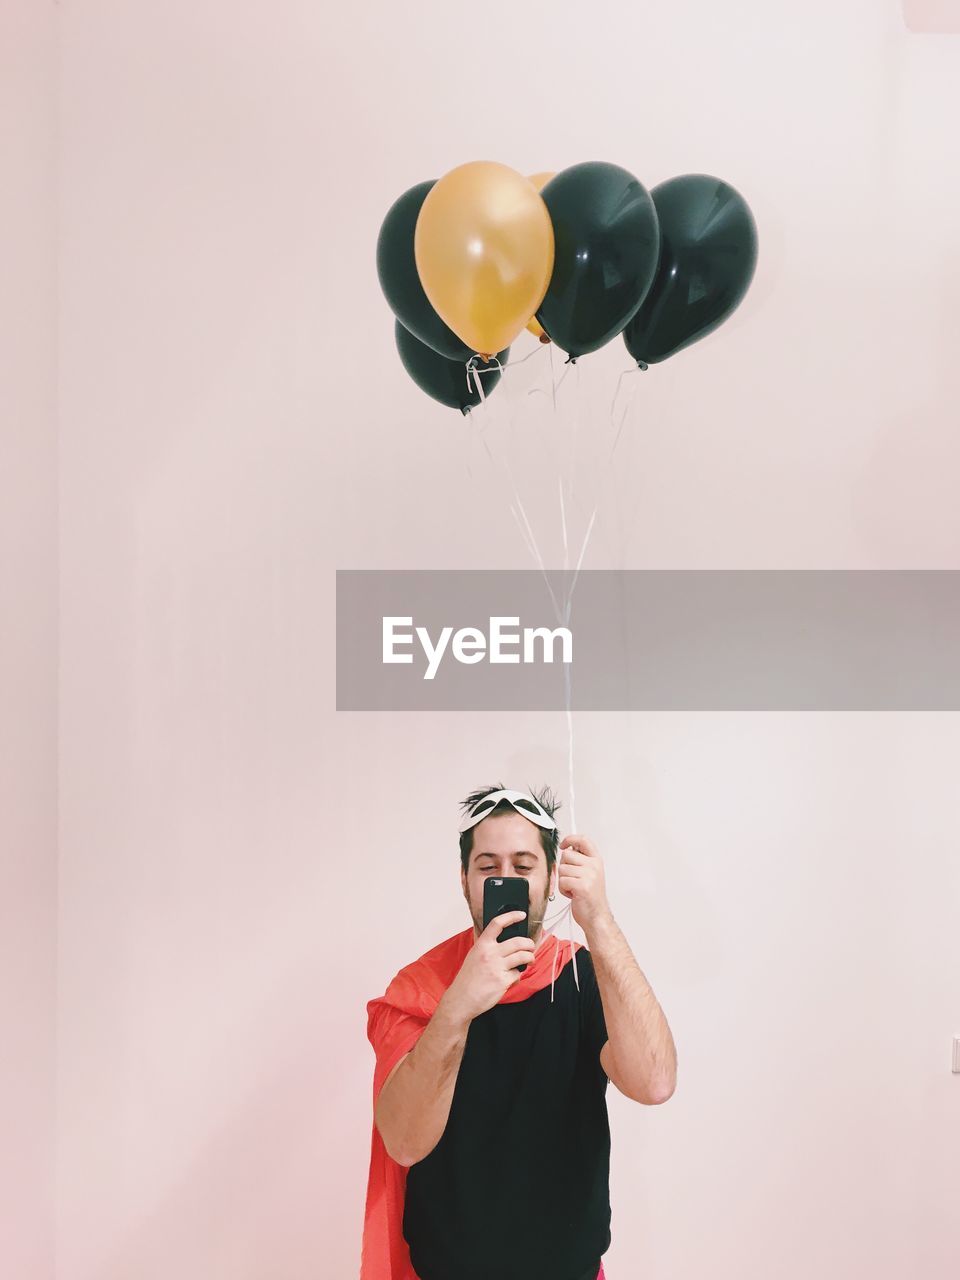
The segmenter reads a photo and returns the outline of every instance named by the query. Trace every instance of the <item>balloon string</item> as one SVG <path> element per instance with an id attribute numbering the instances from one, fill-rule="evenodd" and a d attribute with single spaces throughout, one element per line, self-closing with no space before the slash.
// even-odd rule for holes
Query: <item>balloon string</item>
<path id="1" fill-rule="evenodd" d="M 491 463 L 505 474 L 514 498 L 510 510 L 528 550 L 537 564 L 544 579 L 558 622 L 569 623 L 574 592 L 596 519 L 596 507 L 589 520 L 572 579 L 564 592 L 562 609 L 554 592 L 534 531 L 507 460 L 495 458 L 487 440 L 487 432 L 481 428 L 480 439 Z M 567 732 L 567 767 L 572 831 L 576 831 L 574 752 L 575 741 L 572 708 L 572 680 L 569 666 L 564 667 L 564 704 Z M 559 925 L 565 919 L 576 988 L 580 991 L 579 974 L 574 936 L 572 901 L 568 899 L 557 915 L 542 925 L 553 929 L 558 939 L 551 982 L 551 1004 L 555 999 L 555 986 L 562 943 L 559 936 Z M 466 365 L 468 390 L 472 379 L 486 418 L 490 411 L 482 386 L 481 375 L 493 371 L 492 367 L 480 368 L 475 356 Z M 564 493 L 564 476 L 557 476 L 564 550 L 564 570 L 568 572 L 570 565 L 570 549 Z M 569 489 L 572 496 L 577 435 L 576 428 L 581 409 L 580 375 L 577 369 L 577 402 L 573 434 L 569 452 Z M 551 343 L 551 386 L 554 414 L 557 409 L 556 393 L 569 371 L 569 364 L 558 381 L 554 375 L 555 366 L 553 348 Z M 514 364 L 519 364 L 539 353 L 535 351 Z M 558 852 L 558 877 L 562 854 Z M 498 360 L 493 362 L 497 368 L 503 372 Z"/>
<path id="2" fill-rule="evenodd" d="M 558 622 L 569 622 L 572 600 L 572 591 L 576 583 L 576 574 L 570 588 L 565 594 L 562 608 L 555 594 L 532 526 L 508 461 L 495 458 L 490 448 L 485 431 L 481 430 L 481 441 L 490 461 L 504 473 L 514 497 L 511 512 L 527 548 L 537 564 L 545 581 Z M 565 709 L 568 732 L 568 784 L 571 801 L 571 826 L 576 831 L 574 776 L 573 768 L 574 752 L 571 681 L 569 667 L 564 671 Z M 576 986 L 579 991 L 579 975 L 573 936 L 572 902 L 568 900 L 556 917 L 549 922 L 550 927 L 556 926 L 566 917 L 568 924 L 568 936 Z M 563 479 L 560 475 L 558 482 L 565 542 L 565 570 L 568 566 L 569 549 L 563 495 Z M 556 967 L 551 985 L 551 1003 L 554 999 L 556 974 Z M 472 363 L 471 373 L 485 373 L 491 370 L 478 368 Z M 484 400 L 484 418 L 490 412 L 489 403 Z M 558 941 L 555 967 L 561 949 Z M 583 561 L 582 549 L 577 568 Z"/>
<path id="3" fill-rule="evenodd" d="M 575 589 L 594 530 L 605 485 L 612 470 L 613 461 L 629 410 L 633 402 L 631 398 L 622 414 L 608 455 L 593 509 L 588 521 L 572 577 L 564 592 L 562 611 L 557 600 L 533 529 L 508 462 L 494 458 L 482 426 L 479 434 L 488 458 L 495 467 L 499 466 L 506 476 L 514 497 L 510 510 L 526 546 L 541 571 L 558 620 L 569 623 Z M 567 767 L 572 831 L 576 831 L 575 759 L 575 739 L 572 700 L 572 675 L 569 666 L 564 667 L 564 705 L 567 733 Z M 565 917 L 575 984 L 580 989 L 574 932 L 573 903 L 569 898 L 556 916 L 548 921 L 546 915 L 541 926 L 553 929 L 558 938 L 551 982 L 551 1004 L 555 998 L 555 986 L 562 944 L 557 927 Z M 472 380 L 486 420 L 489 410 L 480 375 L 498 371 L 501 375 L 505 372 L 499 361 L 493 358 L 484 369 L 479 367 L 479 357 L 474 357 L 465 364 L 468 391 Z M 578 430 L 582 411 L 582 384 L 578 362 L 572 362 L 576 367 L 576 404 L 569 451 L 569 495 L 572 500 Z M 565 576 L 570 566 L 570 550 L 564 492 L 564 479 L 561 472 L 558 482 Z M 557 391 L 569 373 L 570 361 L 558 381 L 555 376 L 554 348 L 550 343 L 551 385 L 554 417 L 557 412 Z M 616 386 L 610 409 L 611 425 L 614 425 L 614 411 L 624 377 L 637 369 L 622 372 Z M 540 353 L 538 349 L 513 364 L 518 365 Z M 557 851 L 558 883 L 562 853 Z"/>
<path id="4" fill-rule="evenodd" d="M 566 365 L 563 373 L 557 381 L 555 385 L 555 390 L 559 390 L 569 373 L 571 367 L 575 367 L 570 365 Z M 554 400 L 554 406 L 556 409 L 556 400 Z"/>
<path id="5" fill-rule="evenodd" d="M 471 389 L 471 377 L 474 382 L 476 391 L 482 402 L 485 397 L 478 376 L 498 372 L 501 377 L 540 353 L 542 347 L 529 353 L 518 360 L 511 360 L 504 366 L 497 357 L 492 357 L 487 361 L 483 362 L 487 367 L 481 368 L 478 363 L 481 358 L 477 355 L 473 356 L 465 363 L 467 388 Z"/>
<path id="6" fill-rule="evenodd" d="M 529 360 L 536 357 L 542 353 L 546 344 L 540 344 L 537 348 L 530 352 L 525 356 L 517 360 L 510 360 L 504 372 L 511 370 L 525 363 Z"/>
<path id="7" fill-rule="evenodd" d="M 480 357 L 474 356 L 466 363 L 466 382 L 469 393 L 472 375 L 476 392 L 481 403 L 485 401 L 485 396 L 480 378 L 480 374 L 488 374 L 496 371 L 502 376 L 503 368 L 498 359 L 492 356 L 486 363 L 488 367 L 483 369 L 479 368 L 477 362 Z M 489 366 L 496 366 L 496 370 Z"/>
<path id="8" fill-rule="evenodd" d="M 575 411 L 571 441 L 568 495 L 572 503 L 573 498 L 576 469 L 577 447 L 581 424 L 582 414 L 582 394 L 581 367 L 580 362 L 575 362 Z"/>
<path id="9" fill-rule="evenodd" d="M 568 792 L 570 804 L 570 825 L 573 832 L 577 832 L 574 756 L 574 722 L 572 708 L 572 671 L 567 663 L 564 667 L 564 694 L 567 743 Z M 564 625 L 569 625 L 574 594 L 580 569 L 593 524 L 591 519 L 574 573 L 566 591 L 564 605 Z M 574 933 L 575 923 L 572 912 L 572 900 L 568 900 L 566 911 L 567 933 L 576 988 L 580 990 Z M 576 421 L 579 417 L 579 372 L 577 378 L 577 410 L 573 433 L 570 458 L 569 495 L 572 501 L 576 453 Z M 559 489 L 564 538 L 564 571 L 569 569 L 563 484 L 561 479 Z M 554 998 L 554 986 L 556 978 L 554 974 L 551 986 L 551 1003 Z"/>
<path id="10" fill-rule="evenodd" d="M 570 802 L 570 824 L 573 832 L 577 832 L 574 763 L 574 726 L 572 712 L 571 672 L 568 664 L 564 670 L 565 708 L 568 742 L 568 791 Z M 565 916 L 567 923 L 567 939 L 569 944 L 576 988 L 580 990 L 575 941 L 573 936 L 575 923 L 572 912 L 572 900 L 568 900 L 557 921 Z M 559 961 L 560 943 L 558 939 L 551 985 L 551 1003 L 553 1003 L 556 978 L 556 967 Z M 567 613 L 568 617 L 572 593 L 572 588 L 567 600 Z M 558 852 L 558 856 L 562 861 L 562 853 Z M 559 886 L 559 866 L 558 868 L 558 888 Z"/>
<path id="11" fill-rule="evenodd" d="M 536 560 L 536 550 L 523 524 L 515 503 L 511 503 L 510 508 L 512 514 L 527 548 L 532 557 Z"/>
<path id="12" fill-rule="evenodd" d="M 514 496 L 514 514 L 518 524 L 524 533 L 528 549 L 533 556 L 541 572 L 553 605 L 554 611 L 558 618 L 562 615 L 552 587 L 547 570 L 534 533 L 508 463 L 501 459 L 500 467 L 506 475 Z M 481 433 L 481 441 L 488 456 L 495 467 L 499 464 L 488 446 L 485 434 Z"/>
<path id="13" fill-rule="evenodd" d="M 564 707 L 567 732 L 567 765 L 571 831 L 577 832 L 574 757 L 574 724 L 572 712 L 572 679 L 569 665 L 564 666 Z M 574 933 L 575 923 L 572 911 L 572 900 L 568 899 L 556 917 L 550 924 L 558 938 L 551 982 L 551 1004 L 555 998 L 555 987 L 562 945 L 559 935 L 560 923 L 566 921 L 566 939 L 569 945 L 576 988 L 580 990 Z M 570 566 L 570 551 L 567 521 L 564 477 L 562 467 L 558 477 L 558 492 L 563 543 L 565 580 Z M 557 407 L 557 392 L 567 376 L 570 366 L 568 362 L 559 380 L 555 375 L 554 351 L 551 343 L 551 374 L 553 409 L 556 429 Z M 569 623 L 576 580 L 576 572 L 573 581 L 565 585 L 563 616 L 562 621 L 564 625 Z M 574 423 L 569 454 L 569 473 L 567 479 L 569 495 L 572 499 L 575 462 L 576 432 Z M 562 853 L 558 850 L 558 887 Z M 579 416 L 579 376 L 576 416 Z"/>
<path id="14" fill-rule="evenodd" d="M 564 607 L 564 622 L 569 622 L 577 582 L 593 532 L 605 488 L 613 469 L 613 461 L 633 399 L 625 407 L 617 425 L 614 419 L 614 409 L 624 374 L 620 375 L 611 405 L 610 414 L 611 426 L 616 425 L 616 430 L 599 485 L 594 506 L 586 528 L 572 579 L 565 596 Z M 569 667 L 564 667 L 565 711 L 568 745 L 567 760 L 571 823 L 573 831 L 577 831 L 576 818 L 575 771 L 574 763 L 575 749 L 574 720 L 572 706 L 572 675 Z M 568 935 L 576 985 L 579 991 L 579 981 L 573 933 L 572 900 L 568 902 L 558 917 L 557 922 L 566 915 L 568 923 Z M 558 944 L 551 984 L 551 1003 L 553 999 L 560 948 Z M 562 521 L 565 529 L 565 518 L 562 480 L 559 487 Z M 577 409 L 579 418 L 580 402 L 579 370 L 576 378 L 578 382 Z M 565 544 L 565 569 L 566 565 L 566 548 Z M 625 373 L 636 372 L 628 369 Z"/>
<path id="15" fill-rule="evenodd" d="M 600 505 L 613 470 L 613 461 L 629 411 L 633 404 L 632 398 L 624 408 L 599 481 L 595 503 L 586 530 L 578 559 L 570 592 L 571 599 L 576 583 L 591 537 L 599 511 Z M 615 425 L 613 415 L 613 405 L 617 395 L 611 405 L 611 426 Z M 635 371 L 627 369 L 627 373 Z"/>
<path id="16" fill-rule="evenodd" d="M 568 569 L 569 562 L 568 541 L 562 476 L 558 476 L 558 488 L 560 507 L 561 524 L 564 556 L 564 571 Z"/>
<path id="17" fill-rule="evenodd" d="M 632 374 L 635 374 L 640 371 L 636 365 L 632 368 L 621 371 L 616 384 L 614 394 L 611 402 L 610 415 L 612 420 L 616 403 L 624 378 Z"/>

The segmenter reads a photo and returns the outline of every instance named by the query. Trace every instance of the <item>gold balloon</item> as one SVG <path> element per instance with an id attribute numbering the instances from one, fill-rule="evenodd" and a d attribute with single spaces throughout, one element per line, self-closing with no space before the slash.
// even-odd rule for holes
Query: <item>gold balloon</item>
<path id="1" fill-rule="evenodd" d="M 556 176 L 554 172 L 540 172 L 530 176 L 529 180 L 538 192 L 541 192 L 546 183 Z M 550 339 L 534 316 L 526 325 L 527 330 L 543 343 L 549 343 Z"/>
<path id="2" fill-rule="evenodd" d="M 554 244 L 552 221 L 541 197 L 528 178 L 497 162 L 479 161 L 461 165 L 438 180 L 423 202 L 416 225 L 414 243 L 416 265 L 425 292 L 433 308 L 466 345 L 486 358 L 508 346 L 520 333 L 545 296 L 553 268 Z"/>

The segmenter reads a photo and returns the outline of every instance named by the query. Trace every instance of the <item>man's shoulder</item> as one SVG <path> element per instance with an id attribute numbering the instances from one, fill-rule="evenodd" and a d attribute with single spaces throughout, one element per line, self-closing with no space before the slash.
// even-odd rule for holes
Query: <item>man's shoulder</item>
<path id="1" fill-rule="evenodd" d="M 585 973 L 592 979 L 595 974 L 592 955 L 587 946 L 584 945 L 577 948 L 575 953 L 576 971 L 579 975 Z M 570 961 L 567 967 L 573 969 L 573 961 Z"/>

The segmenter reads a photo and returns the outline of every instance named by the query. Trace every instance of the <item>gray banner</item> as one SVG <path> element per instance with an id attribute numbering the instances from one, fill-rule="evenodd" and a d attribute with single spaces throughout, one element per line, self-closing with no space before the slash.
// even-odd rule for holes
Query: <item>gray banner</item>
<path id="1" fill-rule="evenodd" d="M 573 574 L 552 571 L 337 571 L 337 706 L 339 710 L 548 710 L 565 708 L 569 681 L 570 706 L 577 710 L 960 710 L 960 571 L 582 571 L 576 579 L 568 618 L 563 611 Z"/>

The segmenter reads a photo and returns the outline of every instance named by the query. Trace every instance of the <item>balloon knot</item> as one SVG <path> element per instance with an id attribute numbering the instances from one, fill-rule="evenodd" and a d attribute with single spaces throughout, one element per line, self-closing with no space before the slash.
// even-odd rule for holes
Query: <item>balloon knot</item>
<path id="1" fill-rule="evenodd" d="M 551 341 L 550 337 L 546 333 L 542 333 L 539 338 L 539 342 L 542 344 L 549 344 Z"/>
<path id="2" fill-rule="evenodd" d="M 577 364 L 577 356 L 572 354 L 567 357 L 567 360 L 563 363 L 568 364 Z"/>
<path id="3" fill-rule="evenodd" d="M 638 369 L 644 371 L 648 370 L 649 367 L 647 363 L 643 361 L 638 359 L 637 364 Z"/>

